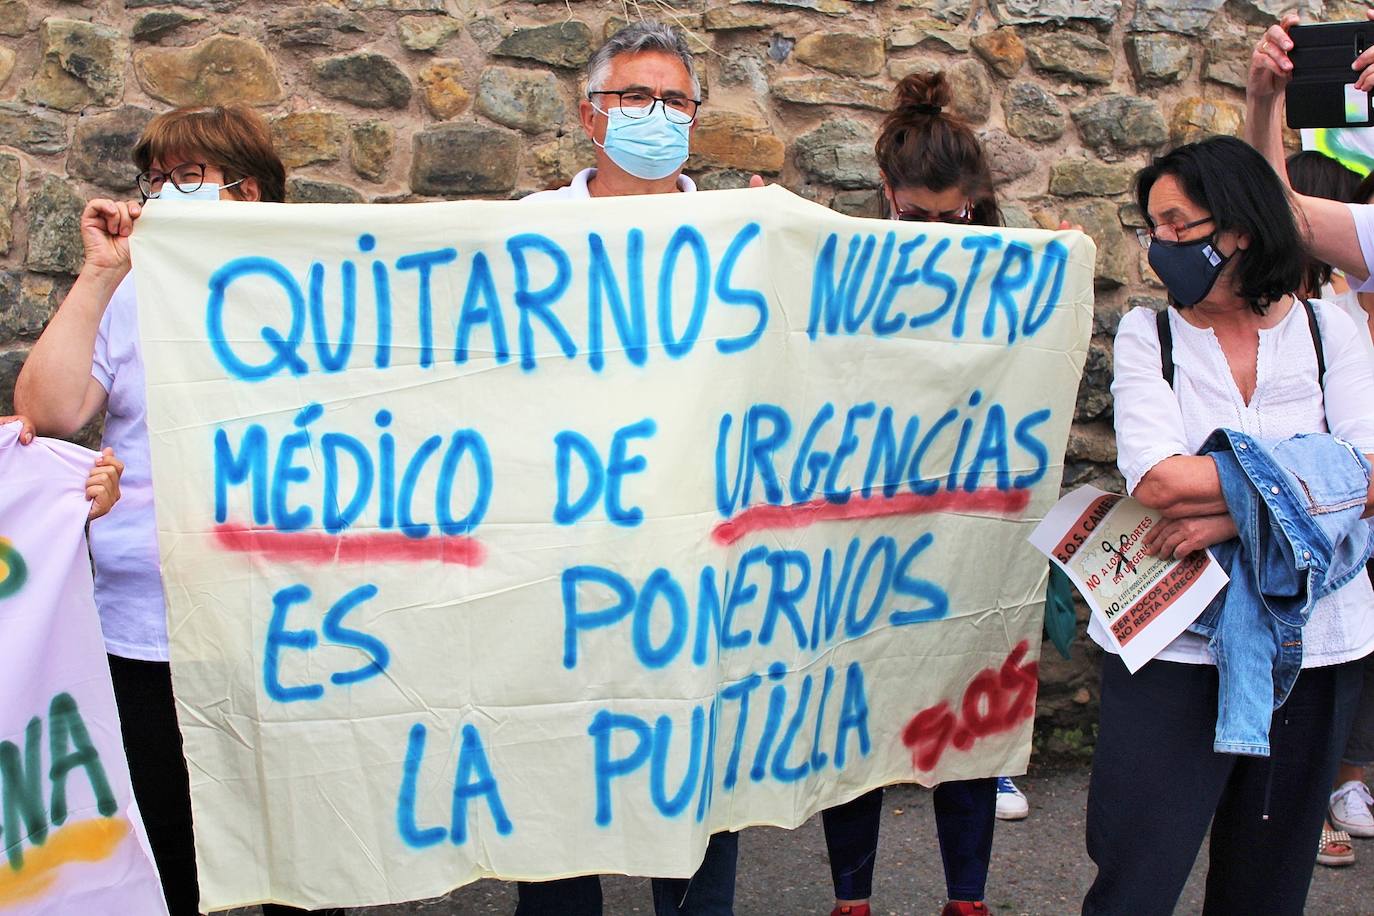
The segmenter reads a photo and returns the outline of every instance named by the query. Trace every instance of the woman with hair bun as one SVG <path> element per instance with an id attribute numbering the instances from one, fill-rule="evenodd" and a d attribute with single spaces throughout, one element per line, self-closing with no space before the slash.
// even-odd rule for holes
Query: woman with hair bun
<path id="1" fill-rule="evenodd" d="M 943 72 L 909 74 L 896 87 L 897 104 L 884 121 L 874 150 L 881 175 L 883 216 L 890 219 L 998 227 L 1003 223 L 992 179 L 980 141 L 969 125 L 949 110 L 952 90 Z M 941 782 L 932 793 L 948 899 L 941 916 L 988 913 L 983 900 L 996 818 L 1021 819 L 1029 812 L 1025 799 L 1008 777 Z M 880 788 L 821 812 L 836 899 L 832 916 L 868 916 L 884 791 Z"/>

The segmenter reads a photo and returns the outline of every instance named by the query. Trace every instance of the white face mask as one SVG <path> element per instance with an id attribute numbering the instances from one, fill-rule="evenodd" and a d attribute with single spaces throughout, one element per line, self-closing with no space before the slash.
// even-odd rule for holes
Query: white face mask
<path id="1" fill-rule="evenodd" d="M 220 200 L 220 190 L 226 190 L 241 183 L 246 179 L 240 179 L 227 185 L 222 186 L 213 182 L 204 182 L 200 187 L 193 191 L 184 191 L 175 186 L 171 181 L 165 181 L 157 196 L 151 199 L 164 200 L 195 201 L 200 200 Z"/>

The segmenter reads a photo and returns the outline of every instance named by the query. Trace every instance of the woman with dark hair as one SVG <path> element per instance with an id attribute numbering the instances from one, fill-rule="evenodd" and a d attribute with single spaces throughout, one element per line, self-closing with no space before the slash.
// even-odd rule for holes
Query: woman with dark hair
<path id="1" fill-rule="evenodd" d="M 970 126 L 948 110 L 952 92 L 943 72 L 910 74 L 896 86 L 897 103 L 885 120 L 874 150 L 882 180 L 882 206 L 887 219 L 999 227 L 1002 222 L 990 173 L 981 144 Z M 949 900 L 943 916 L 987 913 L 983 900 L 996 818 L 1021 819 L 1029 812 L 1026 800 L 1008 777 L 941 782 L 933 791 L 933 802 Z M 822 813 L 836 902 L 832 916 L 868 916 L 884 794 L 881 787 Z"/>
<path id="2" fill-rule="evenodd" d="M 264 119 L 245 105 L 174 109 L 151 120 L 133 151 L 142 202 L 96 199 L 88 202 L 79 221 L 85 261 L 71 290 L 31 351 L 15 386 L 15 405 L 43 435 L 70 436 L 97 418 L 103 418 L 102 444 L 115 449 L 124 459 L 123 498 L 105 518 L 90 526 L 89 539 L 95 574 L 95 590 L 134 792 L 158 868 L 170 916 L 193 916 L 199 904 L 189 785 L 172 691 L 166 619 L 151 488 L 143 363 L 137 332 L 137 306 L 131 266 L 129 236 L 146 200 L 226 200 L 282 202 L 285 192 L 285 172 Z M 269 904 L 263 907 L 267 916 L 301 911 Z"/>
<path id="3" fill-rule="evenodd" d="M 1234 508 L 1223 493 L 1219 461 L 1197 453 L 1215 429 L 1225 428 L 1260 443 L 1328 432 L 1367 454 L 1374 453 L 1374 377 L 1347 315 L 1323 302 L 1300 300 L 1306 254 L 1284 187 L 1257 151 L 1235 138 L 1218 137 L 1180 147 L 1144 168 L 1137 176 L 1136 197 L 1150 227 L 1139 235 L 1173 305 L 1161 317 L 1146 307 L 1133 309 L 1121 321 L 1115 344 L 1113 392 L 1119 467 L 1133 496 L 1165 517 L 1144 539 L 1152 555 L 1181 557 L 1238 537 Z M 1266 720 L 1268 749 L 1235 747 L 1218 734 L 1236 710 L 1218 706 L 1248 650 L 1280 647 L 1212 642 L 1190 628 L 1132 676 L 1094 619 L 1088 633 L 1104 650 L 1100 718 L 1088 799 L 1087 849 L 1099 872 L 1083 903 L 1084 914 L 1171 914 L 1210 826 L 1209 866 L 1204 912 L 1299 914 L 1306 899 L 1330 783 L 1351 721 L 1359 674 L 1355 661 L 1374 649 L 1373 591 L 1365 576 L 1353 577 L 1313 602 L 1300 639 L 1282 643 L 1296 679 L 1277 710 L 1278 680 L 1262 682 L 1257 711 Z M 1374 502 L 1365 467 L 1355 468 L 1364 502 L 1351 506 L 1355 530 Z"/>
<path id="4" fill-rule="evenodd" d="M 1296 193 L 1340 202 L 1353 201 L 1361 180 L 1359 175 L 1331 157 L 1314 150 L 1305 150 L 1290 155 L 1285 162 L 1289 184 Z M 1302 291 L 1309 296 L 1320 296 L 1328 300 L 1353 294 L 1341 274 L 1333 272 L 1332 265 L 1310 257 Z"/>

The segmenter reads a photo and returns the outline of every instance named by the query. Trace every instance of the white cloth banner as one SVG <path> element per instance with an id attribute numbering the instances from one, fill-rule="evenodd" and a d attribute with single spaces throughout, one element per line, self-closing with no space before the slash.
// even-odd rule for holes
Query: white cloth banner
<path id="1" fill-rule="evenodd" d="M 169 606 L 173 678 L 191 774 L 203 903 L 371 904 L 431 896 L 485 875 L 533 879 L 601 872 L 690 876 L 711 833 L 757 823 L 788 826 L 878 785 L 1023 772 L 1029 751 L 1046 563 L 1024 540 L 1054 499 L 1092 321 L 1093 247 L 1085 235 L 850 219 L 773 188 L 575 202 L 472 202 L 384 206 L 152 203 L 133 236 L 160 544 Z"/>
<path id="2" fill-rule="evenodd" d="M 133 798 L 97 612 L 85 539 L 85 481 L 97 456 L 88 450 L 61 441 L 38 439 L 28 446 L 18 445 L 19 424 L 0 426 L 0 812 L 5 860 L 0 862 L 0 915 L 17 916 L 117 913 L 157 915 L 168 913 Z"/>

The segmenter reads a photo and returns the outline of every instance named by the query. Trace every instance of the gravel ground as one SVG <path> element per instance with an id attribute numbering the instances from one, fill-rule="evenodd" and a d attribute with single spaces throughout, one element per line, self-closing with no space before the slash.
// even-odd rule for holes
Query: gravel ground
<path id="1" fill-rule="evenodd" d="M 1021 822 L 998 824 L 987 896 L 989 906 L 997 914 L 1061 914 L 1075 912 L 1095 872 L 1083 849 L 1087 769 L 1039 771 L 1018 781 L 1031 802 L 1031 817 Z M 798 829 L 752 828 L 742 834 L 736 902 L 737 916 L 826 916 L 831 906 L 828 869 L 818 817 Z M 929 791 L 903 785 L 888 791 L 873 902 L 875 915 L 937 914 L 945 899 Z M 1317 868 L 1308 903 L 1309 913 L 1374 915 L 1374 843 L 1371 839 L 1357 844 L 1357 864 L 1344 869 Z M 352 916 L 457 916 L 513 913 L 515 899 L 514 886 L 488 879 L 457 890 L 444 898 L 350 911 Z M 606 914 L 652 914 L 648 879 L 613 876 L 605 878 Z M 1198 862 L 1177 910 L 1181 913 L 1200 913 L 1206 861 Z M 257 908 L 237 911 L 236 916 L 257 916 Z"/>

